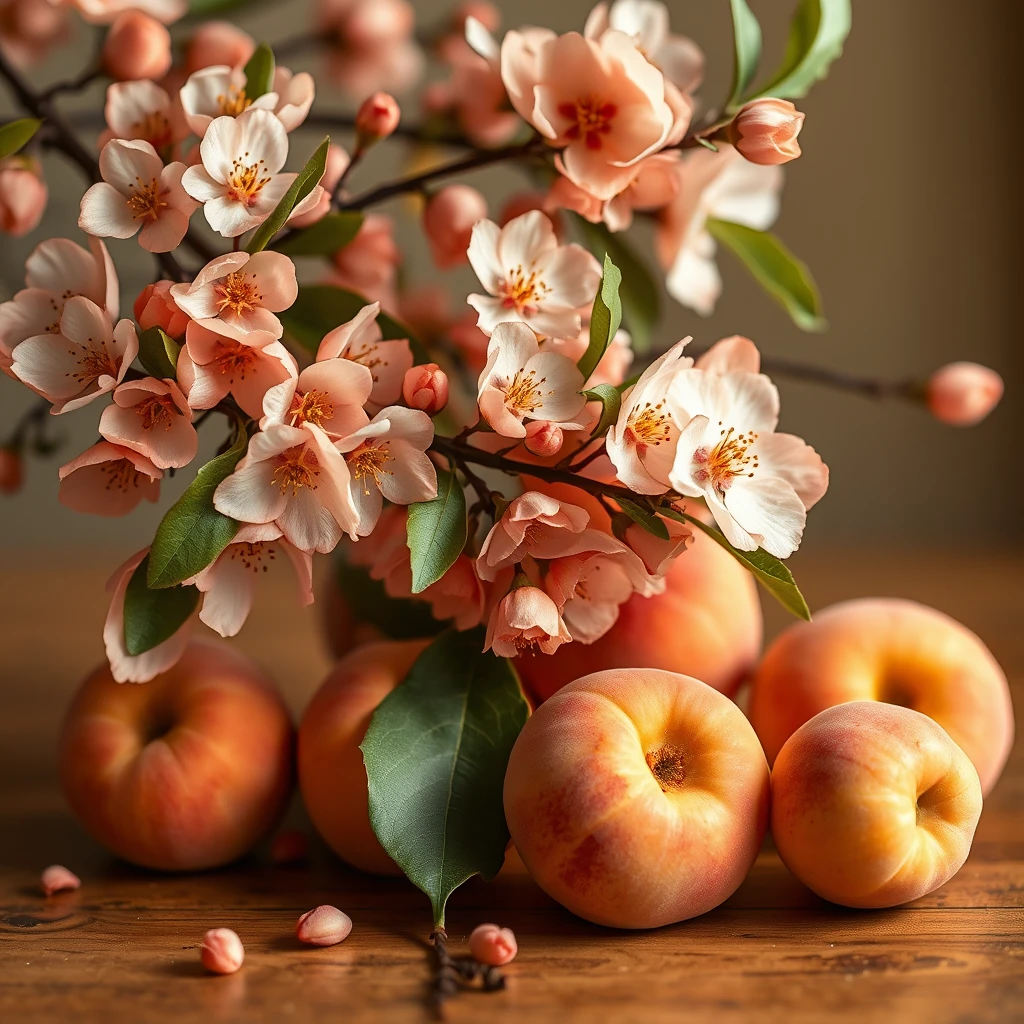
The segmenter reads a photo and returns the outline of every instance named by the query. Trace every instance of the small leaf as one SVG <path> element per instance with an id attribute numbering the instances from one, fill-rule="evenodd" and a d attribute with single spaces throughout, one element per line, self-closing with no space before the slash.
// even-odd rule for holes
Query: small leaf
<path id="1" fill-rule="evenodd" d="M 590 377 L 621 324 L 622 310 L 619 294 L 619 289 L 622 279 L 621 273 L 606 253 L 604 257 L 603 276 L 593 304 L 589 332 L 589 344 L 577 365 L 585 380 Z"/>
<path id="2" fill-rule="evenodd" d="M 364 567 L 350 564 L 340 554 L 336 560 L 335 570 L 338 587 L 354 617 L 361 623 L 365 622 L 374 627 L 387 637 L 397 640 L 431 637 L 443 630 L 446 624 L 434 618 L 429 603 L 409 598 L 392 598 L 387 593 L 383 581 L 373 579 Z"/>
<path id="3" fill-rule="evenodd" d="M 283 228 L 295 207 L 309 194 L 322 178 L 326 168 L 326 162 L 330 141 L 329 137 L 326 137 L 298 174 L 292 184 L 269 216 L 255 231 L 246 247 L 247 253 L 254 254 L 266 248 L 276 233 Z"/>
<path id="4" fill-rule="evenodd" d="M 740 224 L 709 218 L 706 226 L 714 238 L 730 249 L 768 293 L 788 311 L 793 320 L 803 331 L 816 332 L 826 329 L 827 323 L 821 315 L 821 301 L 819 292 L 808 267 L 788 250 L 780 240 L 770 233 L 759 231 Z"/>
<path id="5" fill-rule="evenodd" d="M 782 66 L 769 83 L 757 90 L 757 95 L 789 99 L 798 99 L 806 96 L 812 86 L 827 75 L 830 66 L 842 53 L 844 44 L 852 25 L 852 0 L 801 0 L 791 22 L 787 48 Z"/>
<path id="6" fill-rule="evenodd" d="M 799 618 L 810 621 L 811 615 L 806 602 L 795 582 L 793 575 L 784 562 L 762 549 L 751 551 L 742 551 L 733 547 L 721 532 L 707 525 L 697 518 L 673 508 L 659 505 L 659 514 L 678 521 L 694 525 L 714 540 L 750 571 L 755 577 L 782 605 Z"/>
<path id="7" fill-rule="evenodd" d="M 198 589 L 193 586 L 177 586 L 164 589 L 152 589 L 147 584 L 150 557 L 149 553 L 135 570 L 126 589 L 124 607 L 124 638 L 128 655 L 135 656 L 142 654 L 171 638 L 185 622 L 197 607 L 200 597 Z"/>
<path id="8" fill-rule="evenodd" d="M 757 19 L 748 6 L 745 0 L 730 0 L 734 34 L 734 62 L 733 77 L 727 107 L 741 106 L 742 98 L 751 85 L 757 72 L 761 56 L 762 40 L 762 33 Z"/>
<path id="9" fill-rule="evenodd" d="M 427 648 L 413 666 L 406 680 L 384 699 L 375 712 L 361 746 L 368 780 L 370 822 L 384 849 L 431 901 L 436 928 L 444 926 L 446 900 L 459 885 L 478 873 L 489 879 L 501 869 L 509 836 L 502 804 L 503 781 L 512 747 L 528 716 L 528 707 L 510 661 L 481 651 L 485 632 L 480 628 L 465 632 L 445 631 Z"/>
<path id="10" fill-rule="evenodd" d="M 139 334 L 139 361 L 148 374 L 159 379 L 175 378 L 177 361 L 181 346 L 160 327 L 150 327 Z"/>
<path id="11" fill-rule="evenodd" d="M 23 118 L 0 125 L 0 159 L 14 155 L 22 149 L 31 139 L 42 125 L 42 120 L 33 118 Z"/>
<path id="12" fill-rule="evenodd" d="M 584 396 L 591 401 L 600 401 L 603 407 L 602 414 L 597 426 L 591 435 L 591 440 L 604 436 L 610 426 L 616 422 L 621 405 L 621 394 L 618 388 L 610 384 L 603 383 L 583 392 Z"/>
<path id="13" fill-rule="evenodd" d="M 411 557 L 412 579 L 412 594 L 418 594 L 442 577 L 456 560 L 466 544 L 468 527 L 464 490 L 453 471 L 437 470 L 437 497 L 429 501 L 413 503 L 408 506 L 407 541 Z"/>
<path id="14" fill-rule="evenodd" d="M 288 256 L 307 256 L 330 255 L 345 247 L 354 239 L 363 222 L 363 214 L 357 211 L 330 212 L 320 220 L 306 228 L 290 233 L 270 247 Z"/>
<path id="15" fill-rule="evenodd" d="M 248 441 L 247 431 L 240 427 L 234 443 L 227 451 L 211 460 L 198 471 L 196 477 L 177 501 L 168 510 L 159 524 L 149 556 L 148 585 L 155 589 L 170 588 L 195 575 L 212 563 L 234 538 L 240 523 L 214 509 L 213 496 L 217 486 L 232 472 L 245 453 Z"/>
<path id="16" fill-rule="evenodd" d="M 614 496 L 615 501 L 626 515 L 648 532 L 665 541 L 671 540 L 668 530 L 664 523 L 649 507 L 622 497 Z"/>
<path id="17" fill-rule="evenodd" d="M 698 135 L 693 138 L 698 144 L 712 152 L 718 152 L 719 150 L 717 145 L 708 139 Z"/>
<path id="18" fill-rule="evenodd" d="M 244 69 L 245 79 L 245 95 L 248 100 L 254 100 L 272 91 L 275 72 L 275 59 L 273 51 L 267 44 L 262 43 L 257 46 Z"/>

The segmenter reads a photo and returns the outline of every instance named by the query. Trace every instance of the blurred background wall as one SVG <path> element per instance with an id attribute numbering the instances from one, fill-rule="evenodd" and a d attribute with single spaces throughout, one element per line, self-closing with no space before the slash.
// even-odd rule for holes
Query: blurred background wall
<path id="1" fill-rule="evenodd" d="M 783 428 L 803 436 L 824 455 L 832 471 L 830 491 L 811 516 L 804 549 L 864 545 L 1019 545 L 1017 438 L 1024 432 L 1020 395 L 1024 366 L 1017 313 L 1021 259 L 1017 243 L 1020 220 L 1019 166 L 1015 152 L 1017 43 L 1023 26 L 1018 0 L 854 0 L 854 31 L 831 75 L 804 102 L 803 158 L 787 167 L 788 185 L 777 233 L 812 267 L 821 288 L 831 329 L 823 335 L 804 335 L 724 253 L 725 293 L 714 316 L 705 321 L 666 298 L 661 344 L 692 333 L 700 345 L 735 332 L 750 335 L 766 352 L 871 376 L 922 377 L 945 362 L 963 357 L 993 366 L 1006 378 L 1007 396 L 988 422 L 969 431 L 943 427 L 920 409 L 894 403 L 878 405 L 859 397 L 783 380 Z M 56 466 L 95 441 L 98 404 L 56 422 L 68 443 L 55 458 L 30 464 L 27 488 L 14 499 L 0 499 L 0 549 L 112 548 L 127 555 L 148 541 L 165 505 L 191 479 L 189 471 L 165 485 L 163 502 L 120 521 L 74 515 L 56 502 Z M 46 166 L 52 201 L 44 224 L 27 239 L 0 238 L 0 290 L 6 299 L 22 284 L 25 257 L 41 238 L 74 234 L 82 183 L 77 171 L 51 156 Z M 673 28 L 694 37 L 706 51 L 709 71 L 701 94 L 709 105 L 725 94 L 730 73 L 730 26 L 727 0 L 670 1 Z M 507 29 L 534 22 L 563 31 L 582 28 L 589 0 L 497 0 Z M 309 23 L 305 3 L 279 2 L 232 14 L 237 23 L 271 44 Z M 765 66 L 773 67 L 782 53 L 792 0 L 750 0 L 765 30 Z M 122 315 L 149 277 L 151 262 L 133 242 L 110 243 L 122 276 Z M 399 204 L 394 204 L 410 282 L 434 279 L 417 226 Z M 75 74 L 91 54 L 92 37 L 80 26 L 76 45 L 32 75 L 37 84 Z M 357 190 L 402 171 L 400 145 L 385 145 L 352 180 Z M 0 439 L 32 400 L 26 390 L 0 377 Z M 527 183 L 511 169 L 476 174 L 471 181 L 496 200 Z M 413 0 L 424 25 L 442 18 L 452 5 L 436 0 Z M 293 167 L 317 144 L 314 132 L 293 135 Z M 323 78 L 317 103 L 324 109 L 346 107 Z M 69 109 L 101 108 L 102 87 L 67 105 Z M 473 275 L 449 275 L 454 295 L 473 290 Z M 289 66 L 317 68 L 313 55 Z M 410 121 L 418 116 L 411 97 L 404 108 Z"/>

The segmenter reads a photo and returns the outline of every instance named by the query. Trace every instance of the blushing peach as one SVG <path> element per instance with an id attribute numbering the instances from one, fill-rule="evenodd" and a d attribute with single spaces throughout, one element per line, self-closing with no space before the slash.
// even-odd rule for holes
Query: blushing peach
<path id="1" fill-rule="evenodd" d="M 993 656 L 977 636 L 944 614 L 911 601 L 892 599 L 864 599 L 840 603 L 816 614 L 814 621 L 791 626 L 770 646 L 753 680 L 749 716 L 772 764 L 786 740 L 802 724 L 826 708 L 849 701 L 874 700 L 906 707 L 926 714 L 940 724 L 972 760 L 979 773 L 984 794 L 989 792 L 998 778 L 1014 741 L 1013 712 L 1006 678 Z"/>
<path id="2" fill-rule="evenodd" d="M 364 871 L 385 874 L 402 873 L 380 845 L 369 822 L 368 784 L 360 746 L 377 705 L 404 680 L 427 641 L 411 641 L 370 643 L 351 652 L 334 667 L 304 713 L 299 729 L 298 764 L 300 788 L 311 820 L 326 842 L 347 862 Z"/>
<path id="3" fill-rule="evenodd" d="M 677 922 L 712 910 L 736 890 L 755 860 L 768 823 L 769 770 L 753 729 L 732 701 L 694 678 L 657 670 L 619 669 L 595 673 L 570 683 L 537 709 L 522 731 L 512 751 L 504 784 L 504 805 L 512 839 L 535 881 L 551 896 L 578 915 L 596 923 L 623 928 L 649 928 Z"/>
<path id="4" fill-rule="evenodd" d="M 60 773 L 64 792 L 74 812 L 92 835 L 119 856 L 138 865 L 163 870 L 199 870 L 227 864 L 244 853 L 279 821 L 292 789 L 293 726 L 280 696 L 258 666 L 223 641 L 193 640 L 176 666 L 148 683 L 136 685 L 115 683 L 106 664 L 94 671 L 77 692 L 66 715 L 60 741 Z"/>
<path id="5" fill-rule="evenodd" d="M 966 861 L 982 807 L 980 778 L 968 757 L 933 719 L 911 709 L 873 701 L 857 701 L 828 708 L 801 726 L 787 741 L 778 755 L 772 775 L 771 833 L 783 862 L 802 882 L 825 899 L 850 907 L 869 908 L 890 907 L 921 897 L 947 882 Z"/>

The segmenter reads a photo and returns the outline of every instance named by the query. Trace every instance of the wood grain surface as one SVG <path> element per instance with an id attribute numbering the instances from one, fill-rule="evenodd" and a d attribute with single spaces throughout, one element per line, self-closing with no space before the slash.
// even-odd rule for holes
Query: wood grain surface
<path id="1" fill-rule="evenodd" d="M 3 554 L 0 590 L 0 1022 L 426 1021 L 429 909 L 425 897 L 405 882 L 372 878 L 348 869 L 316 843 L 308 866 L 272 867 L 265 844 L 237 866 L 200 875 L 168 876 L 134 869 L 114 859 L 84 835 L 64 806 L 56 783 L 54 744 L 63 708 L 84 672 L 102 657 L 103 581 L 117 557 L 55 561 L 47 568 Z M 453 953 L 474 925 L 489 919 L 514 928 L 521 948 L 502 994 L 465 994 L 448 1005 L 450 1021 L 592 1022 L 909 1021 L 933 1024 L 1024 1020 L 1024 754 L 1019 744 L 985 809 L 971 858 L 956 878 L 928 897 L 891 911 L 852 912 L 826 904 L 796 882 L 768 845 L 747 881 L 724 906 L 698 919 L 654 932 L 628 933 L 589 926 L 552 903 L 524 874 L 504 873 L 493 883 L 472 882 L 454 895 L 448 915 Z M 847 597 L 876 594 L 912 597 L 947 611 L 979 633 L 1009 673 L 1017 709 L 1024 707 L 1024 631 L 1021 627 L 1024 556 L 839 552 L 797 556 L 792 564 L 813 609 Z M 286 580 L 263 595 L 238 643 L 274 673 L 297 716 L 328 666 L 315 611 L 295 609 Z M 339 947 L 301 948 L 293 936 L 298 914 L 322 902 L 341 906 L 356 922 L 351 937 Z M 246 965 L 233 977 L 208 977 L 199 966 L 199 944 L 206 928 L 233 927 L 246 945 Z M 81 890 L 44 899 L 37 888 L 40 870 L 57 861 L 82 876 Z M 766 606 L 769 635 L 785 624 L 784 614 Z M 309 829 L 297 805 L 289 823 Z"/>

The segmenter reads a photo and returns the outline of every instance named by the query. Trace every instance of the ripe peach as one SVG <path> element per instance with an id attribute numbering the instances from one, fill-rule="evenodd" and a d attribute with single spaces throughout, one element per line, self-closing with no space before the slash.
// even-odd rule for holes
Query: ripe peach
<path id="1" fill-rule="evenodd" d="M 752 728 L 737 707 L 721 693 L 691 677 L 650 669 L 618 669 L 595 673 L 572 682 L 539 707 L 526 724 L 513 749 L 505 778 L 504 805 L 512 839 L 535 881 L 569 910 L 595 923 L 624 928 L 648 928 L 680 921 L 713 909 L 736 890 L 755 860 L 767 826 L 769 790 L 768 766 Z"/>
<path id="2" fill-rule="evenodd" d="M 428 641 L 412 641 L 370 643 L 349 653 L 332 670 L 305 711 L 299 728 L 298 765 L 300 788 L 311 820 L 324 839 L 345 861 L 365 871 L 388 874 L 402 873 L 379 843 L 370 825 L 368 807 L 368 784 L 360 746 L 373 713 L 382 700 L 402 682 Z"/>
<path id="3" fill-rule="evenodd" d="M 823 898 L 846 906 L 866 908 L 888 907 L 916 899 L 938 888 L 956 873 L 967 858 L 983 804 L 979 777 L 969 758 L 933 719 L 910 709 L 874 701 L 856 701 L 828 708 L 798 728 L 781 749 L 772 772 L 771 829 L 780 857 L 794 875 Z"/>
<path id="4" fill-rule="evenodd" d="M 193 640 L 176 666 L 144 685 L 115 683 L 106 664 L 94 671 L 77 692 L 65 718 L 60 743 L 60 775 L 67 800 L 88 831 L 117 855 L 142 866 L 164 870 L 199 870 L 227 864 L 244 853 L 279 821 L 292 789 L 293 726 L 281 698 L 259 667 L 223 641 Z"/>
<path id="5" fill-rule="evenodd" d="M 753 681 L 749 715 L 770 762 L 774 762 L 784 742 L 802 724 L 827 707 L 850 701 L 877 700 L 922 712 L 940 724 L 972 760 L 980 776 L 983 792 L 988 793 L 999 777 L 1013 743 L 1014 728 L 1012 707 L 1006 678 L 993 656 L 977 636 L 944 614 L 911 601 L 892 599 L 863 599 L 837 604 L 816 615 L 813 622 L 793 625 L 772 643 Z"/>

